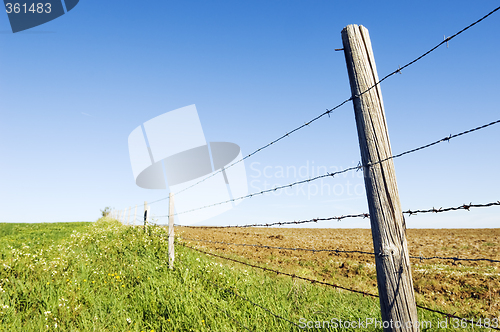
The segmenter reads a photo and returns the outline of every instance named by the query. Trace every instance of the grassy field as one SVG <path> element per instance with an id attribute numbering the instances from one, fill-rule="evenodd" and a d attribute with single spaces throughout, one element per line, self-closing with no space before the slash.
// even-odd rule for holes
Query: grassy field
<path id="1" fill-rule="evenodd" d="M 253 270 L 202 254 L 180 245 L 176 245 L 176 268 L 170 271 L 167 266 L 166 231 L 160 227 L 149 227 L 146 233 L 142 228 L 124 226 L 110 219 L 102 219 L 94 223 L 28 224 L 0 224 L 0 331 L 246 331 L 303 331 L 306 325 L 315 326 L 316 322 L 336 320 L 363 322 L 380 320 L 378 300 L 269 273 Z M 444 321 L 440 315 L 418 311 L 421 321 L 431 321 L 433 327 L 422 331 L 452 331 L 451 321 L 447 329 L 436 329 L 438 321 Z M 383 331 L 372 324 L 364 331 Z M 331 328 L 332 331 L 352 331 L 360 329 Z M 246 257 L 229 252 L 227 256 Z"/>

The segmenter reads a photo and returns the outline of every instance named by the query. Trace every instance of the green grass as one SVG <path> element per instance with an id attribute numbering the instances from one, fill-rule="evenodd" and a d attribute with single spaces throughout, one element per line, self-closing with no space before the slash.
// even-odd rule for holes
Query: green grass
<path id="1" fill-rule="evenodd" d="M 234 264 L 202 254 L 180 245 L 176 246 L 176 269 L 168 270 L 166 232 L 162 227 L 150 227 L 146 233 L 140 228 L 126 227 L 115 221 L 102 219 L 94 223 L 60 224 L 0 224 L 0 331 L 239 331 L 248 328 L 252 331 L 305 331 L 289 322 L 275 317 L 265 310 L 235 295 L 236 293 L 295 323 L 331 320 L 335 318 L 345 321 L 364 321 L 371 318 L 380 320 L 378 300 L 269 273 Z M 440 316 L 419 311 L 420 319 L 432 321 L 435 327 Z M 383 331 L 372 326 L 364 331 Z M 334 331 L 355 331 L 355 329 L 330 329 Z M 438 331 L 455 330 L 450 328 Z"/>
<path id="2" fill-rule="evenodd" d="M 42 247 L 55 241 L 59 241 L 69 236 L 74 231 L 85 231 L 93 224 L 86 222 L 74 222 L 72 223 L 39 223 L 35 224 L 21 223 L 0 223 L 0 242 L 3 246 L 11 241 L 13 246 L 20 246 L 24 244 L 28 244 L 32 246 L 38 246 Z"/>

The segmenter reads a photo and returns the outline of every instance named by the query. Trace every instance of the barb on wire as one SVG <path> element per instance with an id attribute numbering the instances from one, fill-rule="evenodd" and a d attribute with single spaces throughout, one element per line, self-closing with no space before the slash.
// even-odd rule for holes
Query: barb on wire
<path id="1" fill-rule="evenodd" d="M 173 215 L 179 215 L 215 206 L 260 195 L 267 193 L 292 187 L 297 185 L 306 183 L 327 177 L 334 177 L 339 174 L 354 170 L 358 170 L 361 166 L 355 166 L 331 173 L 327 173 L 304 180 L 294 182 L 286 185 L 278 186 L 272 189 L 264 190 L 250 194 L 220 202 L 176 213 Z M 395 159 L 411 153 L 413 153 L 430 147 L 443 142 L 448 142 L 452 139 L 489 127 L 496 124 L 500 123 L 500 119 L 484 125 L 452 135 L 450 135 L 444 138 L 422 146 L 412 149 L 366 165 L 362 165 L 361 167 L 369 167 L 377 165 L 389 160 Z M 158 216 L 162 218 L 167 216 Z"/>
<path id="2" fill-rule="evenodd" d="M 434 47 L 413 60 L 402 66 L 398 66 L 398 69 L 388 74 L 366 90 L 357 95 L 348 98 L 332 108 L 327 110 L 309 121 L 288 132 L 267 144 L 259 148 L 248 155 L 232 163 L 226 167 L 222 168 L 197 182 L 181 190 L 174 195 L 176 195 L 189 189 L 203 182 L 221 172 L 241 162 L 285 138 L 294 133 L 325 116 L 326 115 L 330 116 L 332 112 L 355 98 L 358 98 L 362 95 L 368 92 L 379 85 L 384 81 L 395 74 L 400 73 L 404 69 L 412 65 L 438 48 L 464 32 L 475 25 L 479 23 L 500 9 L 500 7 L 499 6 L 478 20 L 469 25 L 453 35 L 445 39 Z M 149 203 L 152 204 L 162 200 L 168 199 L 168 197 Z"/>
<path id="3" fill-rule="evenodd" d="M 429 209 L 425 210 L 411 210 L 403 211 L 403 213 L 408 214 L 409 214 L 409 216 L 415 215 L 419 213 L 437 213 L 444 212 L 461 210 L 465 210 L 469 211 L 471 209 L 469 208 L 487 207 L 496 206 L 500 206 L 500 201 L 496 201 L 498 202 L 493 202 L 485 204 L 473 204 L 471 203 L 462 205 L 457 207 L 441 208 L 436 209 L 436 208 Z"/>
<path id="4" fill-rule="evenodd" d="M 242 244 L 226 242 L 218 241 L 214 241 L 198 239 L 191 239 L 178 236 L 178 238 L 186 241 L 201 242 L 217 244 L 231 245 L 236 246 L 242 246 L 259 248 L 268 249 L 287 250 L 296 251 L 306 251 L 316 253 L 321 252 L 344 253 L 355 253 L 369 255 L 373 256 L 377 255 L 373 252 L 371 252 L 356 250 L 324 249 L 300 248 L 296 248 L 280 247 L 263 245 L 253 244 Z M 471 259 L 469 258 L 447 257 L 431 256 L 433 257 L 413 256 L 410 255 L 409 258 L 423 260 L 427 260 L 438 259 L 442 260 L 465 261 L 485 261 L 493 263 L 500 263 L 500 260 L 497 260 L 485 258 L 475 258 Z"/>
<path id="5" fill-rule="evenodd" d="M 348 288 L 334 284 L 320 281 L 287 273 L 264 267 L 259 266 L 223 256 L 204 251 L 193 247 L 188 246 L 184 244 L 180 243 L 183 246 L 202 253 L 230 261 L 234 262 L 265 271 L 292 277 L 310 282 L 313 284 L 320 284 L 360 294 L 367 296 L 378 298 L 380 296 L 373 294 Z M 476 320 L 468 320 L 468 319 L 456 316 L 453 314 L 449 314 L 442 311 L 436 310 L 417 304 L 418 308 L 440 314 L 451 318 L 455 318 L 485 328 L 489 328 L 497 330 L 500 330 L 498 327 L 487 326 L 481 323 Z"/>

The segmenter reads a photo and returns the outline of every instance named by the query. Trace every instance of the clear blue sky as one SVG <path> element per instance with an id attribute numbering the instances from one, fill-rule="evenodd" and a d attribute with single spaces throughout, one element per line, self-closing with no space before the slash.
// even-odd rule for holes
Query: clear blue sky
<path id="1" fill-rule="evenodd" d="M 281 0 L 159 1 L 137 2 L 82 0 L 72 11 L 53 21 L 27 31 L 12 34 L 6 14 L 0 15 L 0 170 L 0 222 L 40 222 L 96 220 L 104 206 L 123 208 L 168 196 L 168 191 L 141 189 L 135 185 L 128 154 L 127 137 L 134 128 L 157 115 L 195 103 L 208 141 L 237 142 L 245 155 L 351 96 L 343 53 L 333 50 L 342 47 L 340 32 L 347 24 L 362 24 L 369 29 L 380 78 L 398 68 L 499 5 L 498 1 L 309 1 Z M 500 118 L 498 95 L 500 87 L 500 13 L 495 14 L 427 57 L 381 84 L 393 153 L 397 153 Z M 403 209 L 412 209 L 454 206 L 469 202 L 484 203 L 500 199 L 499 153 L 500 129 L 497 125 L 394 161 Z M 352 103 L 244 162 L 251 191 L 281 184 L 303 179 L 300 174 L 276 174 L 280 167 L 300 170 L 303 176 L 322 166 L 332 169 L 356 165 L 360 159 Z M 209 221 L 217 224 L 269 222 L 368 212 L 363 183 L 355 172 L 317 184 L 319 192 L 315 195 L 294 191 L 292 195 L 268 195 L 248 199 L 230 211 Z M 499 227 L 500 207 L 407 218 L 408 228 Z M 318 227 L 369 227 L 368 219 L 320 223 Z M 166 214 L 168 201 L 151 205 L 152 214 Z"/>

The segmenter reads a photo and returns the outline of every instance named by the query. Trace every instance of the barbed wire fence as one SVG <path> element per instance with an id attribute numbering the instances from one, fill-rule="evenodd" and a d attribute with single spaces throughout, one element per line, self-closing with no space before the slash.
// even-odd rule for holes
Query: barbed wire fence
<path id="1" fill-rule="evenodd" d="M 238 243 L 189 238 L 177 235 L 179 245 L 203 254 L 278 275 L 282 275 L 320 285 L 336 288 L 366 296 L 378 298 L 378 295 L 314 279 L 261 266 L 210 252 L 188 245 L 188 242 L 197 242 L 230 246 L 237 246 L 252 247 L 267 250 L 276 250 L 299 251 L 316 253 L 325 252 L 340 254 L 356 254 L 373 256 L 378 255 L 374 252 L 357 250 L 324 249 L 274 246 L 260 244 Z M 452 35 L 421 55 L 390 73 L 359 94 L 351 96 L 333 107 L 325 111 L 303 124 L 289 131 L 245 156 L 218 170 L 174 194 L 177 195 L 193 188 L 222 172 L 272 146 L 322 118 L 330 117 L 333 112 L 349 102 L 370 91 L 392 76 L 414 64 L 454 38 L 458 36 L 498 11 L 499 6 L 481 18 Z M 334 172 L 329 172 L 303 180 L 290 183 L 270 189 L 260 191 L 212 204 L 170 214 L 170 217 L 185 214 L 219 205 L 262 195 L 328 177 L 333 178 L 337 175 L 351 171 L 357 171 L 420 151 L 451 140 L 492 126 L 500 123 L 500 119 L 440 139 L 372 163 L 347 168 Z M 293 225 L 298 225 L 328 221 L 337 221 L 354 218 L 370 218 L 368 213 L 354 214 L 304 220 L 246 224 L 245 225 L 209 226 L 191 226 L 175 225 L 179 227 L 189 227 L 218 229 L 231 228 L 266 227 Z M 454 211 L 500 206 L 500 200 L 488 203 L 480 204 L 463 204 L 455 207 L 407 210 L 402 213 L 409 216 L 428 213 L 442 213 Z M 128 213 L 124 210 L 111 212 L 110 216 L 124 223 L 135 225 L 137 223 L 147 225 L 148 216 L 144 215 L 144 219 L 136 214 L 131 218 L 131 208 L 128 208 Z M 458 261 L 500 263 L 500 260 L 482 257 L 478 258 L 450 257 L 432 256 L 428 257 L 418 256 L 408 256 L 412 259 L 425 260 Z M 223 289 L 261 309 L 277 318 L 298 326 L 292 321 L 279 315 L 230 289 L 225 288 L 205 278 L 205 281 L 217 289 Z M 418 308 L 469 323 L 479 327 L 500 330 L 500 328 L 479 323 L 476 319 L 468 319 L 417 304 Z M 236 320 L 227 312 L 227 316 L 234 320 L 243 328 L 250 331 L 250 329 Z M 169 197 L 164 197 L 149 203 L 149 205 L 169 199 Z M 153 218 L 167 218 L 169 215 L 160 215 Z"/>
<path id="2" fill-rule="evenodd" d="M 372 297 L 378 297 L 378 295 L 373 294 L 366 292 L 345 287 L 335 284 L 317 280 L 272 269 L 267 267 L 263 267 L 258 265 L 252 264 L 231 258 L 205 251 L 179 243 L 185 247 L 197 251 L 203 254 L 216 257 L 225 260 L 244 265 L 250 267 L 268 272 L 274 273 L 277 275 L 283 275 L 302 280 L 307 281 L 313 284 L 317 284 L 331 287 L 344 290 L 350 292 Z M 491 326 L 487 326 L 478 322 L 478 320 L 464 318 L 438 310 L 433 309 L 422 305 L 417 304 L 417 307 L 424 310 L 440 314 L 446 317 L 453 318 L 466 322 L 470 324 L 480 324 L 476 325 L 484 328 L 488 328 L 496 330 L 500 330 L 500 328 Z"/>

